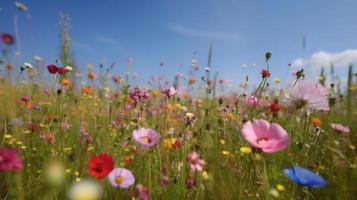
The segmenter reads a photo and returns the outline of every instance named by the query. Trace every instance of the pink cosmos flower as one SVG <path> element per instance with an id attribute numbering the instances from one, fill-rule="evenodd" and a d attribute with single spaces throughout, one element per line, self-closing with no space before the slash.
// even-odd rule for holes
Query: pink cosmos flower
<path id="1" fill-rule="evenodd" d="M 287 147 L 289 143 L 289 138 L 287 132 L 279 125 L 274 123 L 270 123 L 265 120 L 262 119 L 258 120 L 254 120 L 253 122 L 249 121 L 243 124 L 241 132 L 244 138 L 254 147 L 258 148 L 267 153 L 273 153 L 281 150 Z"/>
<path id="2" fill-rule="evenodd" d="M 22 159 L 17 155 L 17 150 L 13 148 L 1 148 L 0 151 L 0 171 L 8 171 L 13 170 L 13 171 L 22 169 L 23 167 Z"/>
<path id="3" fill-rule="evenodd" d="M 331 123 L 331 128 L 332 128 L 340 132 L 345 133 L 349 133 L 350 131 L 349 127 L 345 126 L 341 124 L 333 123 Z"/>
<path id="4" fill-rule="evenodd" d="M 190 167 L 192 171 L 198 170 L 196 171 L 202 171 L 204 163 L 205 163 L 205 161 L 201 159 L 199 154 L 198 153 L 194 151 L 194 152 L 188 154 L 186 158 L 186 160 L 190 163 Z"/>
<path id="5" fill-rule="evenodd" d="M 142 147 L 147 148 L 154 146 L 160 139 L 160 134 L 157 132 L 151 129 L 145 128 L 141 128 L 138 130 L 134 130 L 133 133 L 133 137 L 135 141 L 142 145 Z"/>
<path id="6" fill-rule="evenodd" d="M 263 100 L 261 99 L 256 98 L 258 97 L 252 96 L 246 96 L 245 99 L 245 103 L 250 106 L 260 106 L 264 104 Z"/>
<path id="7" fill-rule="evenodd" d="M 115 187 L 126 188 L 127 188 L 134 184 L 135 182 L 135 178 L 132 173 L 132 172 L 124 168 L 114 168 L 108 175 L 109 182 Z"/>
<path id="8" fill-rule="evenodd" d="M 147 188 L 140 184 L 138 184 L 135 188 L 135 190 L 133 196 L 135 198 L 139 200 L 149 200 L 149 190 Z"/>
<path id="9" fill-rule="evenodd" d="M 329 111 L 328 98 L 328 96 L 329 92 L 327 88 L 316 82 L 304 80 L 300 82 L 290 90 L 286 96 L 286 97 L 285 101 L 288 106 L 294 107 L 298 109 L 304 108 L 310 111 L 315 110 Z"/>

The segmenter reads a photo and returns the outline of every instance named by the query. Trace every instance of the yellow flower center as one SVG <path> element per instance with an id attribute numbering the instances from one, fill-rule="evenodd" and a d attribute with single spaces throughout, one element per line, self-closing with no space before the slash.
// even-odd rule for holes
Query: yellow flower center
<path id="1" fill-rule="evenodd" d="M 122 184 L 123 183 L 125 179 L 121 176 L 119 176 L 115 178 L 115 182 L 118 184 Z"/>
<path id="2" fill-rule="evenodd" d="M 145 136 L 140 138 L 142 139 L 141 140 L 146 143 L 149 143 L 151 141 L 149 137 Z"/>

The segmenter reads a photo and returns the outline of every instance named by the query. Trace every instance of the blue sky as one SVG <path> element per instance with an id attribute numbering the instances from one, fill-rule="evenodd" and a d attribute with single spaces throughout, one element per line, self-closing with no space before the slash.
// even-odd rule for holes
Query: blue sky
<path id="1" fill-rule="evenodd" d="M 341 77 L 345 76 L 347 63 L 357 61 L 357 28 L 355 24 L 357 20 L 357 1 L 351 0 L 276 0 L 272 1 L 260 0 L 127 0 L 49 0 L 26 0 L 20 1 L 28 7 L 27 13 L 20 12 L 16 9 L 12 0 L 1 0 L 0 5 L 0 32 L 14 33 L 14 16 L 18 14 L 22 53 L 20 60 L 25 61 L 30 59 L 34 55 L 39 55 L 45 59 L 47 63 L 53 63 L 57 57 L 59 44 L 59 15 L 61 11 L 71 15 L 71 29 L 70 33 L 73 40 L 73 51 L 77 62 L 84 70 L 87 63 L 110 65 L 114 60 L 117 64 L 115 73 L 122 72 L 127 58 L 132 57 L 134 61 L 132 70 L 138 73 L 143 81 L 148 79 L 151 74 L 173 77 L 177 71 L 188 72 L 194 52 L 203 73 L 206 63 L 209 44 L 213 44 L 213 56 L 212 71 L 219 71 L 221 78 L 229 80 L 233 83 L 238 83 L 242 81 L 245 73 L 249 74 L 252 80 L 259 79 L 259 72 L 264 65 L 264 55 L 266 51 L 272 51 L 271 68 L 272 77 L 281 78 L 285 77 L 289 62 L 300 64 L 304 63 L 306 70 L 315 71 L 320 68 L 321 59 L 334 61 Z M 306 35 L 306 50 L 302 51 L 302 37 Z M 247 64 L 249 68 L 243 71 L 241 64 Z M 159 66 L 161 60 L 166 64 L 163 68 Z M 256 63 L 257 67 L 250 67 L 251 63 Z M 26 15 L 32 16 L 29 21 Z M 308 60 L 294 60 L 299 58 Z"/>

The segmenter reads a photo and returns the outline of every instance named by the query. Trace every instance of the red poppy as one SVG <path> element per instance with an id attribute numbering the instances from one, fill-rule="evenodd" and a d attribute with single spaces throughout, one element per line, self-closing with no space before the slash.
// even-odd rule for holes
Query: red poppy
<path id="1" fill-rule="evenodd" d="M 48 65 L 47 68 L 49 72 L 49 73 L 54 74 L 58 72 L 59 71 L 57 66 L 50 64 L 52 65 Z"/>
<path id="2" fill-rule="evenodd" d="M 265 69 L 264 68 L 261 72 L 262 78 L 270 77 L 270 75 L 271 75 L 269 71 Z"/>
<path id="3" fill-rule="evenodd" d="M 1 35 L 1 38 L 4 43 L 8 45 L 12 45 L 14 43 L 14 39 L 12 35 L 5 33 Z"/>
<path id="4" fill-rule="evenodd" d="M 114 161 L 112 157 L 106 153 L 101 153 L 100 155 L 94 156 L 90 159 L 88 169 L 89 167 L 89 174 L 92 176 L 96 177 L 98 180 L 103 178 L 107 176 L 113 169 L 114 165 Z"/>
<path id="5" fill-rule="evenodd" d="M 61 75 L 62 75 L 66 74 L 67 70 L 63 67 L 59 67 L 58 69 L 58 73 Z"/>
<path id="6" fill-rule="evenodd" d="M 276 103 L 270 103 L 267 107 L 270 112 L 276 113 L 280 111 L 281 109 L 280 105 Z"/>

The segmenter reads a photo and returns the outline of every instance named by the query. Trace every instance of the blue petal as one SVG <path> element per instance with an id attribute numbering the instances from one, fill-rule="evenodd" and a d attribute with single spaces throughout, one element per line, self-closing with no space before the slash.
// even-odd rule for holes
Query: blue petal
<path id="1" fill-rule="evenodd" d="M 295 166 L 295 167 L 287 169 L 284 170 L 284 172 L 290 179 L 299 184 L 303 186 L 317 187 L 321 187 L 326 185 L 327 183 L 322 177 L 309 170 L 299 167 Z"/>
<path id="2" fill-rule="evenodd" d="M 296 176 L 293 168 L 287 168 L 289 169 L 284 169 L 284 173 L 288 178 L 296 183 L 300 184 L 300 183 L 297 177 Z"/>

